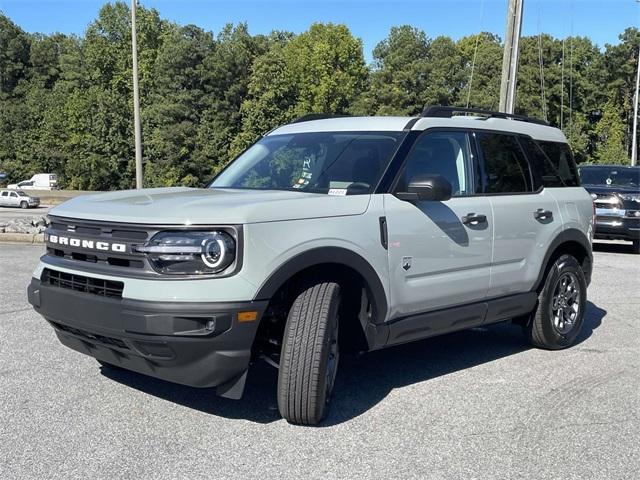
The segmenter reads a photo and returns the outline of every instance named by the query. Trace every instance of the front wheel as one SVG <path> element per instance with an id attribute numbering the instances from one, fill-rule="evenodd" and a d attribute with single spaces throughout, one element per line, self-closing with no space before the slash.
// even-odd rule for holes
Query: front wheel
<path id="1" fill-rule="evenodd" d="M 20 204 L 20 208 L 23 209 L 27 209 L 28 207 L 28 203 L 26 201 L 22 201 Z"/>
<path id="2" fill-rule="evenodd" d="M 640 239 L 635 239 L 637 240 L 633 240 L 632 251 L 636 254 L 640 254 Z"/>
<path id="3" fill-rule="evenodd" d="M 280 363 L 278 382 L 278 406 L 281 414 L 288 422 L 296 424 L 313 425 L 318 423 L 325 417 L 336 376 L 339 357 L 338 338 L 338 313 L 340 301 L 340 287 L 337 283 L 327 282 L 315 284 L 303 290 L 296 298 L 289 312 L 284 334 Z"/>
<path id="4" fill-rule="evenodd" d="M 572 255 L 562 255 L 554 263 L 546 277 L 544 286 L 538 297 L 538 304 L 533 316 L 525 327 L 525 332 L 531 344 L 536 347 L 553 350 L 567 348 L 574 343 L 583 325 L 587 299 L 587 287 L 584 273 L 578 261 Z"/>

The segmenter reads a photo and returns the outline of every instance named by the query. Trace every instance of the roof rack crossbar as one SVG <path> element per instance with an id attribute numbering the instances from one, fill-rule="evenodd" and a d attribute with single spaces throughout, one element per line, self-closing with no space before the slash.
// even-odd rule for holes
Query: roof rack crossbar
<path id="1" fill-rule="evenodd" d="M 326 119 L 337 118 L 341 118 L 350 117 L 350 115 L 342 114 L 338 114 L 316 113 L 311 113 L 302 116 L 290 122 L 292 124 L 305 122 L 310 121 Z"/>
<path id="2" fill-rule="evenodd" d="M 524 115 L 493 111 L 477 108 L 469 108 L 437 105 L 425 107 L 421 115 L 423 117 L 453 118 L 455 113 L 473 113 L 495 118 L 510 119 L 520 121 L 545 125 L 549 125 L 549 123 L 545 121 Z"/>

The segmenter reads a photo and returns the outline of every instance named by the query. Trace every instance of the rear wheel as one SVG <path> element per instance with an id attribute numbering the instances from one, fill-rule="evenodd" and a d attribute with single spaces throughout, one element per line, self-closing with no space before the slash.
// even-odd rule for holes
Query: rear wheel
<path id="1" fill-rule="evenodd" d="M 24 201 L 21 201 L 20 206 L 20 208 L 25 209 L 29 208 L 28 207 L 28 202 Z"/>
<path id="2" fill-rule="evenodd" d="M 636 254 L 640 254 L 640 239 L 635 239 L 637 240 L 633 240 L 632 251 Z"/>
<path id="3" fill-rule="evenodd" d="M 562 255 L 555 261 L 546 278 L 544 286 L 538 297 L 538 305 L 531 319 L 525 327 L 525 332 L 531 344 L 536 347 L 555 350 L 569 347 L 574 343 L 582 327 L 586 308 L 587 288 L 585 277 L 581 267 L 577 260 L 572 255 Z"/>
<path id="4" fill-rule="evenodd" d="M 295 300 L 289 312 L 284 334 L 284 338 L 280 360 L 278 383 L 278 405 L 281 415 L 290 423 L 310 425 L 319 423 L 325 416 L 335 380 L 339 358 L 338 335 L 338 313 L 340 301 L 340 288 L 338 284 L 330 282 L 313 284 L 302 291 Z"/>

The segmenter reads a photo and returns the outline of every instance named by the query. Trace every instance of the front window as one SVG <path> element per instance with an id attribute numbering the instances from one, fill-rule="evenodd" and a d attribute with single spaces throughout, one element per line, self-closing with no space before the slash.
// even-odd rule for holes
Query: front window
<path id="1" fill-rule="evenodd" d="M 582 184 L 587 185 L 603 185 L 619 187 L 640 187 L 640 168 L 636 167 L 583 167 L 579 169 Z"/>
<path id="2" fill-rule="evenodd" d="M 22 197 L 26 197 L 28 196 L 25 192 L 19 191 L 17 192 L 16 192 L 18 196 Z"/>
<path id="3" fill-rule="evenodd" d="M 267 136 L 260 140 L 239 157 L 214 180 L 210 188 L 258 189 L 263 190 L 286 190 L 339 195 L 372 193 L 383 174 L 404 133 L 400 132 L 315 132 Z"/>

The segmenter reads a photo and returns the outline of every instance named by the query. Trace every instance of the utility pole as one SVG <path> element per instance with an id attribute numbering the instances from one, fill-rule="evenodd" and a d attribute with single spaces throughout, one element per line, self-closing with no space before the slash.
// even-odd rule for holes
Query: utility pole
<path id="1" fill-rule="evenodd" d="M 507 19 L 506 34 L 503 56 L 502 74 L 501 81 L 499 111 L 507 113 L 514 113 L 516 94 L 517 74 L 519 55 L 519 45 L 522 21 L 523 4 L 524 0 L 509 0 Z"/>
<path id="2" fill-rule="evenodd" d="M 637 165 L 637 151 L 638 147 L 637 143 L 638 113 L 638 102 L 640 83 L 640 47 L 639 49 L 637 71 L 635 88 L 634 97 L 634 116 L 633 127 L 632 146 L 631 161 L 631 165 Z"/>
<path id="3" fill-rule="evenodd" d="M 131 0 L 131 17 L 132 39 L 132 63 L 133 85 L 134 119 L 135 151 L 136 169 L 136 188 L 139 189 L 143 188 L 143 175 L 142 156 L 141 133 L 140 108 L 139 94 L 138 73 L 137 48 L 136 19 L 137 0 Z"/>

